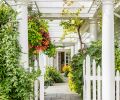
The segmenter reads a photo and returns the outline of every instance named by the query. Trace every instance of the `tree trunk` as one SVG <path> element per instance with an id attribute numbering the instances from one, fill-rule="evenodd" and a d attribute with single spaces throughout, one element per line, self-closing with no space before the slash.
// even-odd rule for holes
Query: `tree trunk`
<path id="1" fill-rule="evenodd" d="M 80 32 L 80 26 L 78 26 L 77 29 L 79 39 L 81 51 L 83 52 L 83 49 L 82 44 L 85 44 L 82 42 L 82 38 Z"/>

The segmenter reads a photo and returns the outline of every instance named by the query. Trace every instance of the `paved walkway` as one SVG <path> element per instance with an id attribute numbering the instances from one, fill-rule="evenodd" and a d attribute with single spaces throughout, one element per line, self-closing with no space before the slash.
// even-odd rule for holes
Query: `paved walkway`
<path id="1" fill-rule="evenodd" d="M 45 88 L 46 95 L 45 96 L 45 100 L 80 100 L 80 98 L 78 94 L 76 93 L 74 93 L 69 90 L 68 83 L 56 83 L 58 84 L 54 84 L 54 86 L 49 86 L 46 90 Z"/>

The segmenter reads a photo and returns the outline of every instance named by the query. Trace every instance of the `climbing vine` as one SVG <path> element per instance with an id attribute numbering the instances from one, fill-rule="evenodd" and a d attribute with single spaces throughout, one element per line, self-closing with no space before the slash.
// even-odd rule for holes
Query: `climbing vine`
<path id="1" fill-rule="evenodd" d="M 34 94 L 33 93 L 33 83 L 36 78 L 36 77 L 40 75 L 40 70 L 36 71 L 30 73 L 23 68 L 23 66 L 20 66 L 20 56 L 21 50 L 18 39 L 19 34 L 18 29 L 18 23 L 16 20 L 17 13 L 10 7 L 4 3 L 5 2 L 0 1 L 0 100 L 29 100 L 30 95 Z"/>
<path id="2" fill-rule="evenodd" d="M 64 31 L 63 38 L 67 35 L 73 33 L 77 33 L 79 38 L 80 45 L 82 52 L 83 50 L 83 46 L 84 44 L 82 40 L 82 36 L 81 38 L 82 35 L 80 31 L 82 24 L 83 26 L 84 20 L 79 17 L 80 13 L 80 11 L 81 11 L 83 7 L 81 7 L 75 10 L 76 11 L 71 11 L 67 8 L 64 8 L 63 6 L 62 15 L 63 16 L 68 16 L 66 15 L 72 16 L 74 17 L 71 17 L 67 20 L 62 20 L 60 24 L 63 28 Z M 73 0 L 64 0 L 64 1 L 65 4 L 63 5 L 70 6 L 74 4 Z"/>

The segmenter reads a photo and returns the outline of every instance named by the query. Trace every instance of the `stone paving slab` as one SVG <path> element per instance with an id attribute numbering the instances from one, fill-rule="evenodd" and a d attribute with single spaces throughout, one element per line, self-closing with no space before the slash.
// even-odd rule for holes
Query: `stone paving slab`
<path id="1" fill-rule="evenodd" d="M 53 86 L 49 86 L 46 90 L 45 88 L 46 95 L 45 96 L 45 100 L 80 100 L 80 96 L 76 93 L 70 91 L 68 85 L 68 83 L 58 83 Z"/>
<path id="2" fill-rule="evenodd" d="M 45 100 L 80 100 L 79 94 L 78 96 L 74 95 L 76 96 L 72 95 L 68 94 L 70 95 L 66 94 L 62 95 L 64 94 L 60 95 L 62 94 L 56 94 L 56 97 L 51 95 L 49 95 L 45 96 Z"/>
<path id="3" fill-rule="evenodd" d="M 54 84 L 54 86 L 50 86 L 46 89 L 45 90 L 46 93 L 49 94 L 59 94 L 57 93 L 64 94 L 62 93 L 67 94 L 76 94 L 78 93 L 71 92 L 69 88 L 68 83 L 58 83 Z"/>

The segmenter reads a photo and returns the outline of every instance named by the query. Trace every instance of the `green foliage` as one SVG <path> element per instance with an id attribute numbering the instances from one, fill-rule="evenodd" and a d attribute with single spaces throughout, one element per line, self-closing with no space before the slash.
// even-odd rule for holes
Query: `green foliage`
<path id="1" fill-rule="evenodd" d="M 116 70 L 119 70 L 120 72 L 120 48 L 118 49 L 116 49 L 115 52 L 115 64 Z"/>
<path id="2" fill-rule="evenodd" d="M 46 85 L 53 85 L 53 83 L 60 83 L 63 82 L 63 77 L 61 76 L 60 72 L 57 71 L 54 67 L 51 67 L 52 66 L 46 68 L 46 73 L 45 73 L 45 83 L 47 83 Z M 50 83 L 48 84 L 48 83 Z"/>
<path id="3" fill-rule="evenodd" d="M 9 100 L 7 95 L 6 94 L 2 92 L 2 87 L 0 83 L 0 100 Z"/>
<path id="4" fill-rule="evenodd" d="M 48 22 L 46 20 L 40 19 L 38 18 L 40 17 L 36 17 L 35 15 L 33 16 L 29 16 L 28 25 L 28 36 L 29 44 L 33 50 L 33 48 L 36 49 L 33 47 L 38 46 L 42 46 L 42 41 L 44 37 L 42 35 L 42 29 L 46 32 L 48 32 Z"/>
<path id="5" fill-rule="evenodd" d="M 0 12 L 0 27 L 5 24 L 15 16 L 13 14 L 14 12 L 11 8 L 6 5 L 4 5 L 4 4 L 1 0 L 0 3 L 0 9 L 1 7 Z"/>
<path id="6" fill-rule="evenodd" d="M 48 22 L 48 21 L 44 19 L 40 19 L 39 21 L 40 23 L 40 27 L 44 29 L 44 30 L 48 32 L 48 27 L 49 29 Z"/>
<path id="7" fill-rule="evenodd" d="M 21 53 L 20 46 L 18 40 L 19 33 L 18 32 L 18 24 L 16 20 L 16 17 L 17 13 L 12 9 L 5 4 L 4 3 L 0 3 L 0 18 L 3 18 L 1 19 L 0 20 L 0 100 L 29 100 L 29 98 L 32 93 L 33 86 L 33 82 L 38 75 L 40 75 L 40 70 L 36 71 L 38 72 L 33 72 L 29 73 L 28 71 L 25 71 L 19 63 L 20 59 L 20 51 Z"/>
<path id="8" fill-rule="evenodd" d="M 83 73 L 83 68 L 82 68 L 84 57 L 85 59 L 85 54 L 84 56 L 82 52 L 79 52 L 79 53 L 73 56 L 71 63 L 71 70 L 68 75 L 69 81 L 69 86 L 72 91 L 79 93 L 82 98 L 83 92 L 82 93 L 83 88 L 83 80 L 82 82 L 83 78 L 83 75 L 82 77 Z"/>
<path id="9" fill-rule="evenodd" d="M 53 57 L 56 53 L 56 46 L 50 42 L 49 47 L 43 52 L 47 55 L 49 56 L 47 57 Z"/>
<path id="10" fill-rule="evenodd" d="M 79 16 L 80 14 L 81 8 L 78 8 L 78 9 L 74 11 L 70 11 L 69 9 L 65 8 L 63 8 L 62 13 L 63 16 L 70 15 L 75 17 L 70 18 L 67 20 L 62 20 L 60 24 L 63 28 L 64 32 L 63 37 L 62 35 L 62 39 L 64 39 L 66 35 L 73 33 L 78 33 L 79 35 L 78 29 L 79 31 L 81 27 L 84 22 L 84 21 L 82 18 L 81 20 Z M 66 1 L 66 4 L 69 6 L 71 6 L 73 2 Z"/>
<path id="11" fill-rule="evenodd" d="M 28 32 L 29 48 L 29 65 L 33 67 L 34 67 L 34 62 L 36 58 L 37 62 L 39 58 L 39 53 L 42 52 L 47 55 L 49 56 L 47 57 L 53 57 L 56 53 L 56 48 L 55 46 L 51 41 L 48 30 L 49 26 L 48 25 L 48 21 L 44 19 L 40 19 L 40 17 L 38 13 L 29 12 L 28 28 Z"/>
<path id="12" fill-rule="evenodd" d="M 79 18 L 72 18 L 68 20 L 61 21 L 60 25 L 63 27 L 64 33 L 62 38 L 63 38 L 67 35 L 73 33 L 77 33 L 78 31 L 79 26 L 81 29 L 81 27 L 84 22 L 85 21 Z"/>
<path id="13" fill-rule="evenodd" d="M 71 67 L 68 65 L 64 65 L 62 69 L 63 73 L 64 71 L 64 75 L 66 78 L 71 70 Z"/>
<path id="14" fill-rule="evenodd" d="M 64 32 L 63 37 L 62 35 L 61 40 L 65 39 L 65 36 L 70 34 L 77 33 L 79 38 L 80 46 L 80 47 L 83 52 L 83 45 L 85 45 L 82 40 L 82 35 L 81 31 L 80 31 L 83 24 L 84 24 L 85 20 L 79 18 L 81 17 L 79 17 L 80 15 L 81 8 L 79 8 L 75 11 L 71 11 L 73 12 L 69 11 L 66 7 L 64 10 L 63 8 L 63 15 L 67 15 L 66 14 L 73 16 L 74 17 L 67 19 L 69 20 L 63 20 L 65 21 L 62 20 L 60 24 L 63 28 Z"/>
<path id="15" fill-rule="evenodd" d="M 30 54 L 30 56 L 35 54 L 36 53 L 43 52 L 50 57 L 53 57 L 54 56 L 56 52 L 56 48 L 54 44 L 52 43 L 49 35 L 50 35 L 48 31 L 49 26 L 48 25 L 48 21 L 44 19 L 40 19 L 39 15 L 36 13 L 32 13 L 29 15 L 28 32 L 29 47 L 30 49 L 29 48 Z"/>
<path id="16" fill-rule="evenodd" d="M 54 83 L 54 81 L 51 77 L 45 76 L 45 83 L 44 81 L 45 86 L 52 86 Z"/>
<path id="17" fill-rule="evenodd" d="M 38 21 L 36 24 L 36 21 L 32 20 L 29 20 L 28 27 L 28 34 L 29 38 L 28 36 L 29 44 L 32 46 L 36 46 L 41 45 L 41 42 L 40 41 L 42 40 L 42 36 L 43 35 L 39 34 L 39 27 L 40 29 Z"/>
<path id="18" fill-rule="evenodd" d="M 101 67 L 101 62 L 102 46 L 102 42 L 100 41 L 95 41 L 97 42 L 92 42 L 90 46 L 87 48 L 86 47 L 86 52 L 84 54 L 81 52 L 80 52 L 77 54 L 73 56 L 71 63 L 71 69 L 72 69 L 69 74 L 68 77 L 69 75 L 69 86 L 71 90 L 76 92 L 80 94 L 82 98 L 83 90 L 83 61 L 85 58 L 85 57 L 87 54 L 90 55 L 91 59 L 92 62 L 92 59 L 95 59 L 98 66 L 99 64 Z M 119 49 L 118 44 L 119 43 L 115 42 L 115 64 L 116 70 L 119 70 L 120 72 L 120 62 L 119 64 L 120 60 L 120 47 Z"/>
<path id="19" fill-rule="evenodd" d="M 98 64 L 101 65 L 101 61 L 102 47 L 102 43 L 99 39 L 97 42 L 91 42 L 90 48 L 89 46 L 86 50 L 86 53 L 90 55 L 91 59 L 95 59 L 97 64 L 98 66 Z"/>
<path id="20" fill-rule="evenodd" d="M 28 34 L 29 38 L 28 36 L 29 44 L 32 46 L 37 46 L 42 45 L 41 42 L 43 38 L 42 35 L 42 31 L 40 30 L 45 30 L 43 31 L 48 32 L 48 21 L 44 20 L 45 19 L 40 19 L 37 15 L 36 13 L 35 15 L 33 15 L 29 16 L 28 25 Z"/>
<path id="21" fill-rule="evenodd" d="M 31 96 L 33 92 L 32 88 L 33 90 L 33 83 L 37 76 L 40 75 L 40 71 L 38 70 L 37 72 L 33 72 L 31 73 L 27 72 L 21 67 L 15 68 L 14 66 L 14 69 L 10 69 L 11 71 L 10 76 L 7 72 L 8 76 L 7 75 L 5 79 L 4 77 L 2 81 L 1 82 L 2 89 L 1 87 L 2 92 L 6 94 L 8 97 L 9 95 L 9 100 L 29 100 L 30 94 Z"/>
<path id="22" fill-rule="evenodd" d="M 96 60 L 97 65 L 101 65 L 101 61 L 102 47 L 102 42 L 100 40 L 96 42 L 92 42 L 91 46 L 88 48 L 87 47 L 86 53 L 90 55 L 91 58 Z M 120 64 L 119 61 L 120 63 L 120 58 L 119 53 L 120 55 L 120 50 L 119 46 L 117 42 L 115 42 L 115 66 L 116 70 L 119 70 L 120 72 Z"/>

